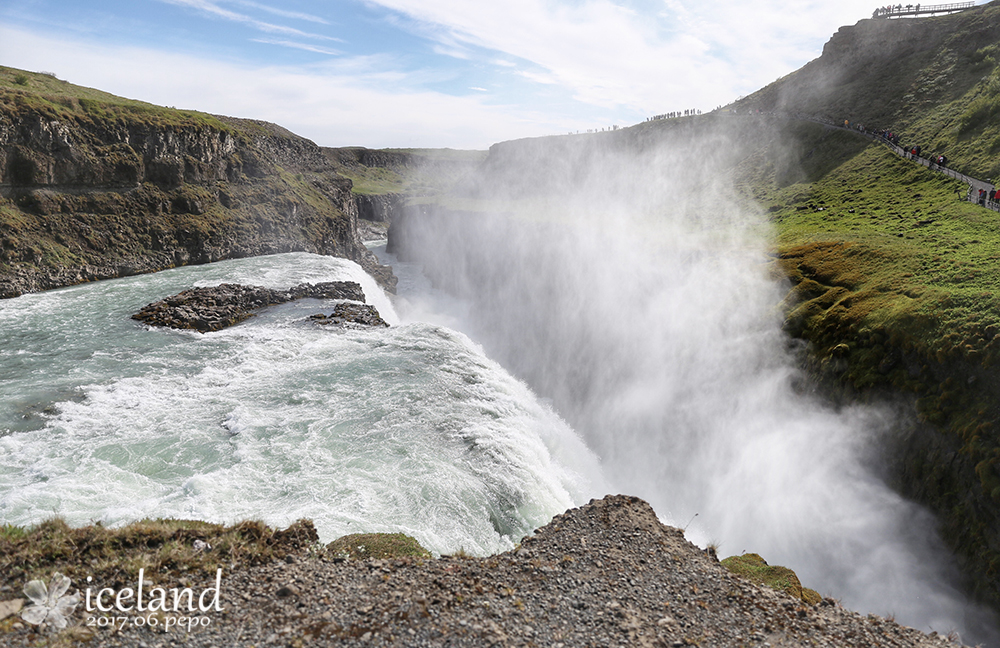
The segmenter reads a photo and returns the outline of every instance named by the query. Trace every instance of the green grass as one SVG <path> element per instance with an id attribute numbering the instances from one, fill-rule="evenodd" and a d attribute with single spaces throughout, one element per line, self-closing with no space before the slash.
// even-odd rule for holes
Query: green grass
<path id="1" fill-rule="evenodd" d="M 95 89 L 78 86 L 44 73 L 34 73 L 0 66 L 0 111 L 10 114 L 32 111 L 54 120 L 76 120 L 98 122 L 140 123 L 159 128 L 174 127 L 209 127 L 223 131 L 233 130 L 218 119 L 205 113 L 187 110 L 178 110 L 120 97 Z"/>
<path id="2" fill-rule="evenodd" d="M 275 530 L 257 521 L 247 521 L 232 526 L 185 520 L 143 520 L 118 528 L 107 528 L 99 524 L 74 529 L 59 519 L 53 519 L 29 528 L 6 525 L 0 531 L 0 581 L 12 591 L 19 592 L 26 582 L 37 579 L 48 580 L 54 572 L 61 572 L 80 584 L 91 576 L 96 586 L 122 586 L 134 581 L 140 568 L 156 581 L 173 583 L 213 576 L 218 567 L 232 568 L 263 563 L 308 550 L 317 544 L 318 537 L 311 521 L 300 521 L 284 530 Z M 193 546 L 196 540 L 209 543 L 211 549 L 199 551 Z"/>
<path id="3" fill-rule="evenodd" d="M 987 59 L 992 69 L 966 93 L 955 100 L 927 111 L 899 130 L 907 142 L 920 143 L 926 151 L 946 154 L 949 159 L 949 165 L 959 171 L 984 180 L 1000 179 L 1000 71 L 991 55 Z M 988 50 L 998 50 L 996 45 Z"/>
<path id="4" fill-rule="evenodd" d="M 357 194 L 368 195 L 380 195 L 390 193 L 406 193 L 415 181 L 410 174 L 404 174 L 390 168 L 361 166 L 342 167 L 338 169 L 338 173 L 352 180 L 353 184 L 352 191 Z"/>
<path id="5" fill-rule="evenodd" d="M 887 366 L 886 354 L 912 354 L 931 364 L 962 362 L 985 369 L 1000 364 L 1000 342 L 994 339 L 1000 327 L 1000 215 L 964 201 L 966 185 L 898 157 L 884 147 L 848 133 L 832 135 L 817 127 L 800 132 L 803 149 L 813 150 L 818 159 L 797 167 L 801 181 L 786 184 L 779 179 L 787 175 L 779 160 L 757 155 L 742 168 L 742 189 L 768 211 L 775 230 L 779 269 L 797 285 L 786 300 L 788 331 L 811 341 L 818 361 L 845 368 L 842 377 L 858 389 L 890 385 L 911 393 L 927 395 L 941 373 L 933 366 L 915 376 L 913 366 Z M 962 419 L 961 412 L 933 399 L 924 400 L 924 414 L 938 423 Z M 860 151 L 852 155 L 851 145 L 834 141 L 845 136 L 860 141 Z"/>

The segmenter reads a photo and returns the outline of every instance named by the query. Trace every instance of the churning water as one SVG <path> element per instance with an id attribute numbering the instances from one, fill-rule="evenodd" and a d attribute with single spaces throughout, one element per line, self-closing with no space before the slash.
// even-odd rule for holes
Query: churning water
<path id="1" fill-rule="evenodd" d="M 282 527 L 300 518 L 312 518 L 325 541 L 353 532 L 404 531 L 436 552 L 467 551 L 482 554 L 507 550 L 526 533 L 601 490 L 596 459 L 564 421 L 460 332 L 434 324 L 400 321 L 381 289 L 353 262 L 306 254 L 290 254 L 231 261 L 73 287 L 0 302 L 0 523 L 25 525 L 59 515 L 72 524 L 117 524 L 153 516 L 228 521 L 259 519 Z M 393 327 L 368 330 L 326 328 L 303 320 L 332 306 L 311 299 L 274 307 L 236 327 L 210 334 L 149 328 L 129 319 L 141 306 L 190 287 L 234 282 L 272 287 L 345 279 L 361 281 L 369 300 Z"/>

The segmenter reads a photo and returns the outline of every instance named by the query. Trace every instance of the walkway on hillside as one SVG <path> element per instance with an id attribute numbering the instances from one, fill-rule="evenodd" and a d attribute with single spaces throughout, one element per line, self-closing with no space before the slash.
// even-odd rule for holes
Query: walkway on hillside
<path id="1" fill-rule="evenodd" d="M 918 156 L 913 154 L 908 150 L 873 132 L 845 126 L 841 123 L 834 123 L 820 118 L 799 114 L 801 115 L 787 115 L 794 119 L 809 121 L 821 124 L 827 127 L 843 130 L 865 137 L 882 144 L 901 157 L 968 184 L 969 188 L 965 199 L 974 203 L 978 203 L 979 190 L 984 190 L 988 193 L 994 189 L 994 185 L 988 181 L 981 180 L 961 173 L 955 170 L 936 163 L 931 159 Z M 988 200 L 983 207 L 1000 212 L 1000 198 L 992 202 Z"/>
<path id="2" fill-rule="evenodd" d="M 952 13 L 975 7 L 975 1 L 936 5 L 909 4 L 905 5 L 897 4 L 878 8 L 873 13 L 872 18 L 894 18 L 906 16 L 910 16 L 931 15 L 941 13 Z"/>

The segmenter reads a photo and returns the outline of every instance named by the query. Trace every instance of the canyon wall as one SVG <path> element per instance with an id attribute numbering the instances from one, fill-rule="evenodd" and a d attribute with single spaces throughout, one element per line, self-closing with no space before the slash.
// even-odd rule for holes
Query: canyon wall
<path id="1" fill-rule="evenodd" d="M 273 124 L 151 107 L 145 109 L 64 97 L 53 100 L 15 89 L 0 88 L 0 298 L 87 281 L 154 271 L 165 268 L 262 254 L 301 251 L 344 257 L 358 262 L 388 290 L 394 290 L 395 277 L 364 248 L 357 234 L 357 205 L 351 192 L 351 180 L 338 175 L 317 145 Z"/>

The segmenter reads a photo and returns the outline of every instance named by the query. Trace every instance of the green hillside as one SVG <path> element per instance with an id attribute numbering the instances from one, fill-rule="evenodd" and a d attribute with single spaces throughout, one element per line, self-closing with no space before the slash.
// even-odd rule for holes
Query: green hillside
<path id="1" fill-rule="evenodd" d="M 978 595 L 1000 606 L 1000 270 L 1000 214 L 963 200 L 969 186 L 894 155 L 887 147 L 860 134 L 805 121 L 805 117 L 894 131 L 905 145 L 920 145 L 924 152 L 948 155 L 950 167 L 984 180 L 1000 176 L 1000 3 L 994 2 L 958 14 L 923 19 L 867 20 L 840 30 L 826 46 L 822 57 L 733 106 L 733 119 L 750 119 L 749 111 L 775 124 L 782 135 L 745 158 L 737 169 L 737 181 L 749 204 L 766 211 L 776 230 L 776 272 L 789 278 L 793 286 L 785 300 L 787 332 L 810 343 L 805 363 L 838 399 L 904 402 L 912 417 L 884 447 L 890 478 L 901 491 L 938 513 L 946 541 L 954 548 Z"/>
<path id="2" fill-rule="evenodd" d="M 111 122 L 139 122 L 158 127 L 175 127 L 206 126 L 223 130 L 228 129 L 220 120 L 206 113 L 168 108 L 120 97 L 99 90 L 76 85 L 44 73 L 36 73 L 0 66 L 0 112 L 11 116 L 31 112 L 54 120 L 83 119 L 96 123 Z"/>

